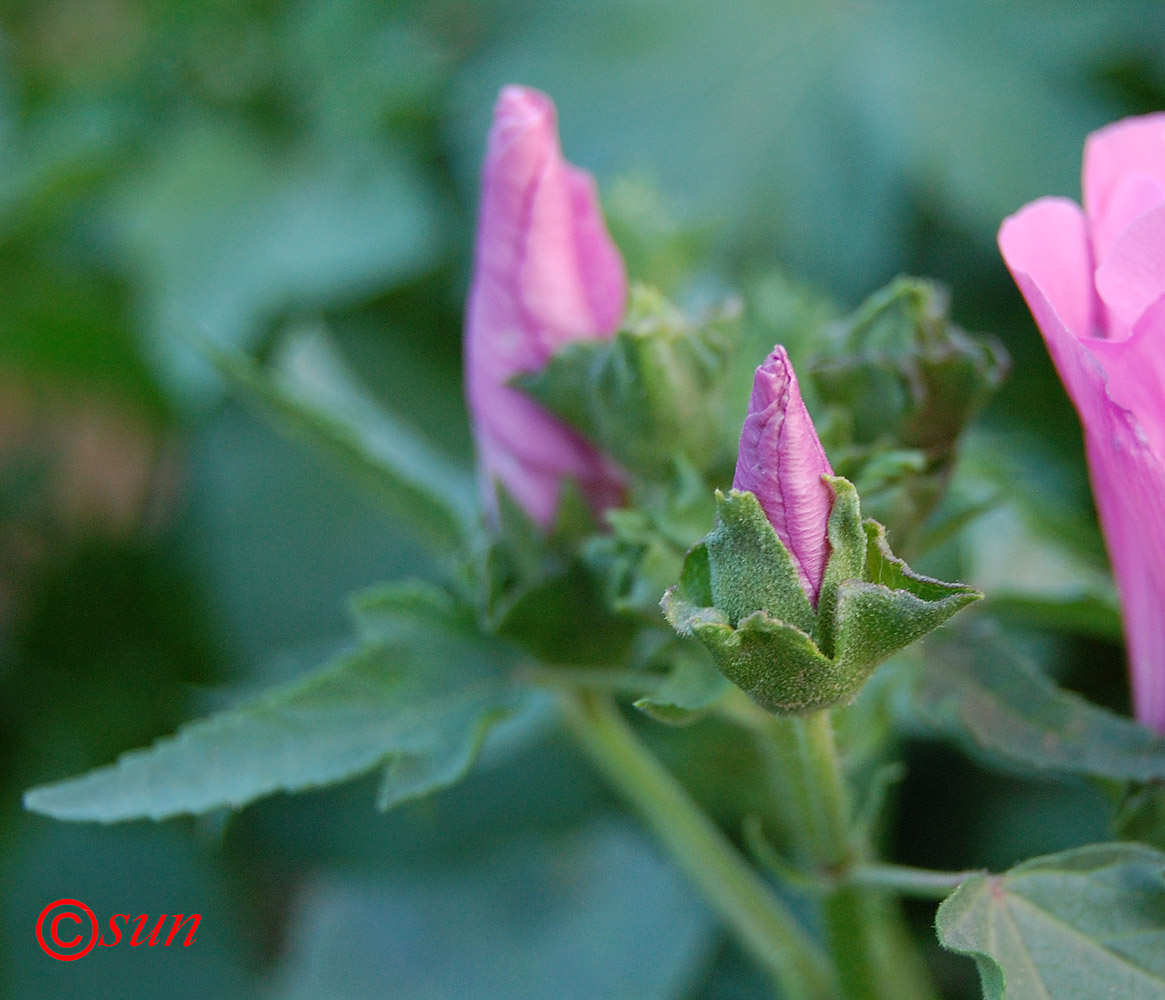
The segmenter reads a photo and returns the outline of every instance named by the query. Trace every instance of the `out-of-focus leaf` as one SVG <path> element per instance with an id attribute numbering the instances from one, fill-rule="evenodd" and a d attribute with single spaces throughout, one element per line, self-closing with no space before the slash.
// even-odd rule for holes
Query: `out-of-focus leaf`
<path id="1" fill-rule="evenodd" d="M 986 607 L 1014 621 L 1120 643 L 1122 635 L 1119 605 L 1096 522 L 1089 514 L 1086 481 L 1053 457 L 1042 442 L 974 431 L 966 435 L 950 489 L 950 499 L 931 520 L 929 544 L 957 535 L 957 548 L 964 578 L 986 594 Z"/>
<path id="2" fill-rule="evenodd" d="M 946 948 L 975 958 L 987 1000 L 1093 1000 L 1103 997 L 1119 997 L 1123 1000 L 1158 1000 L 1165 997 L 1165 855 L 1140 844 L 1099 844 L 1031 860 L 1000 876 L 974 876 L 966 880 L 939 908 L 936 923 L 940 940 Z"/>
<path id="3" fill-rule="evenodd" d="M 434 261 L 439 220 L 434 196 L 408 157 L 384 144 L 354 142 L 331 148 L 305 148 L 294 154 L 276 155 L 252 133 L 204 121 L 189 125 L 161 144 L 156 162 L 127 182 L 108 206 L 117 244 L 144 287 L 145 323 L 154 354 L 177 389 L 192 395 L 207 388 L 205 369 L 184 339 L 193 333 L 219 344 L 245 344 L 273 314 L 286 309 L 312 309 L 349 303 L 418 275 Z"/>
<path id="4" fill-rule="evenodd" d="M 221 1000 L 242 1000 L 255 996 L 260 984 L 251 962 L 261 931 L 237 906 L 237 884 L 232 884 L 230 867 L 220 854 L 208 850 L 174 827 L 138 825 L 113 828 L 66 825 L 24 815 L 8 833 L 0 866 L 0 955 L 3 959 L 3 991 L 10 1000 L 32 1000 L 37 997 L 85 997 L 89 1000 L 120 1000 L 130 995 L 145 1000 L 197 1000 L 210 994 Z M 63 898 L 79 899 L 92 909 L 107 940 L 111 939 L 107 923 L 114 913 L 131 914 L 119 947 L 97 947 L 76 962 L 53 961 L 41 950 L 34 932 L 40 912 L 48 903 Z M 149 915 L 145 937 L 164 912 L 170 929 L 176 913 L 201 915 L 195 938 L 187 948 L 179 935 L 171 946 L 130 946 L 129 939 L 142 913 Z M 86 932 L 88 927 L 72 925 L 72 930 Z"/>
<path id="5" fill-rule="evenodd" d="M 648 694 L 635 701 L 634 706 L 659 721 L 676 724 L 688 723 L 697 719 L 721 698 L 730 687 L 729 683 L 716 667 L 706 650 L 694 643 L 679 642 L 669 639 L 653 654 L 652 661 L 668 666 L 668 673 Z"/>
<path id="6" fill-rule="evenodd" d="M 191 724 L 151 748 L 126 754 L 115 764 L 79 777 L 30 790 L 24 800 L 28 808 L 57 818 L 109 822 L 142 817 L 159 818 L 241 805 L 276 791 L 293 791 L 333 784 L 382 765 L 388 768 L 379 801 L 386 806 L 456 782 L 474 761 L 489 725 L 517 707 L 523 695 L 510 679 L 511 659 L 504 646 L 476 637 L 444 596 L 428 588 L 399 587 L 362 600 L 359 610 L 369 633 L 358 648 L 303 679 L 251 702 Z"/>
<path id="7" fill-rule="evenodd" d="M 386 6 L 373 0 L 311 0 L 288 5 L 282 19 L 281 46 L 289 75 L 289 87 L 312 114 L 314 126 L 341 142 L 364 137 L 403 115 L 422 114 L 430 108 L 446 64 L 446 56 L 421 26 L 386 17 Z"/>
<path id="8" fill-rule="evenodd" d="M 1009 6 L 1006 20 L 991 6 L 921 0 L 873 4 L 773 3 L 751 0 L 733 3 L 730 13 L 692 0 L 665 5 L 606 0 L 584 5 L 543 5 L 523 11 L 494 45 L 487 47 L 461 78 L 466 179 L 473 175 L 487 118 L 486 107 L 501 84 L 517 79 L 541 87 L 558 98 L 566 153 L 602 175 L 634 168 L 652 171 L 666 197 L 720 221 L 725 253 L 737 255 L 742 247 L 797 261 L 797 270 L 847 292 L 865 291 L 903 269 L 913 231 L 902 224 L 912 189 L 942 207 L 986 242 L 1005 214 L 1042 193 L 1078 193 L 1080 139 L 1111 116 L 1111 108 L 1061 84 L 1150 18 L 1139 2 L 1115 2 L 1102 9 L 1029 3 Z"/>
<path id="9" fill-rule="evenodd" d="M 269 371 L 239 352 L 213 350 L 212 357 L 220 371 L 267 408 L 281 425 L 338 461 L 343 469 L 372 490 L 373 497 L 395 514 L 402 514 L 438 549 L 455 552 L 465 542 L 474 514 L 474 488 L 470 474 L 442 457 L 419 434 L 376 403 L 356 381 L 322 331 L 305 330 L 287 339 Z"/>
<path id="10" fill-rule="evenodd" d="M 922 723 L 947 734 L 988 762 L 1019 768 L 1142 782 L 1165 778 L 1165 737 L 1057 687 L 990 627 L 961 630 L 928 644 L 904 710 L 905 719 Z"/>
<path id="11" fill-rule="evenodd" d="M 480 614 L 486 629 L 522 645 L 537 658 L 550 663 L 589 664 L 618 662 L 625 653 L 635 631 L 632 624 L 606 607 L 599 586 L 573 551 L 579 540 L 595 530 L 592 515 L 580 493 L 571 483 L 562 491 L 555 523 L 547 536 L 505 489 L 499 487 L 499 523 L 481 548 L 471 569 L 478 596 Z"/>
<path id="12" fill-rule="evenodd" d="M 1011 500 L 980 516 L 967 526 L 961 543 L 969 563 L 969 579 L 988 596 L 988 606 L 1024 622 L 1082 635 L 1090 635 L 1118 642 L 1122 635 L 1119 602 L 1110 576 L 1064 544 L 1033 527 L 1032 519 Z"/>
<path id="13" fill-rule="evenodd" d="M 1116 833 L 1123 839 L 1136 840 L 1165 851 L 1165 781 L 1158 781 L 1132 790 L 1122 805 L 1115 822 Z"/>
<path id="14" fill-rule="evenodd" d="M 380 994 L 389 983 L 394 1000 L 430 1000 L 453 996 L 463 1000 L 542 1000 L 550 996 L 567 1000 L 676 1000 L 685 995 L 709 957 L 716 935 L 714 923 L 678 873 L 663 863 L 641 836 L 621 825 L 603 823 L 565 839 L 520 841 L 493 855 L 427 875 L 401 873 L 379 884 L 331 878 L 316 882 L 296 903 L 287 960 L 274 978 L 273 1000 L 355 1000 Z"/>

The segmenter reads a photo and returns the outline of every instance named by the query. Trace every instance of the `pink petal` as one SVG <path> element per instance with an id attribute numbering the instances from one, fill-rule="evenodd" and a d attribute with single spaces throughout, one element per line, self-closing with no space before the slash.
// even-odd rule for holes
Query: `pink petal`
<path id="1" fill-rule="evenodd" d="M 1165 202 L 1165 191 L 1157 179 L 1142 173 L 1130 173 L 1116 181 L 1103 214 L 1089 217 L 1089 225 L 1094 259 L 1101 264 L 1108 257 L 1114 245 L 1129 226 L 1147 212 Z"/>
<path id="2" fill-rule="evenodd" d="M 536 521 L 547 527 L 553 519 L 563 478 L 574 478 L 597 511 L 618 503 L 623 481 L 616 467 L 586 441 L 507 382 L 519 373 L 539 370 L 561 345 L 577 339 L 612 336 L 621 321 L 626 301 L 626 279 L 621 257 L 608 235 L 590 177 L 561 158 L 553 103 L 543 94 L 525 87 L 506 87 L 498 99 L 486 154 L 472 284 L 466 314 L 466 387 L 478 448 L 479 473 L 486 511 L 496 513 L 495 480 L 501 483 Z"/>
<path id="3" fill-rule="evenodd" d="M 1044 337 L 1050 353 L 1082 420 L 1094 494 L 1121 598 L 1137 717 L 1165 733 L 1165 615 L 1161 604 L 1165 588 L 1165 466 L 1147 428 L 1156 426 L 1157 403 L 1141 418 L 1120 402 L 1145 406 L 1133 387 L 1155 378 L 1154 369 L 1143 366 L 1156 329 L 1139 328 L 1129 340 L 1117 342 L 1079 336 L 1080 302 L 1082 295 L 1066 287 L 1074 279 L 1090 289 L 1091 281 L 1080 278 L 1082 226 L 1079 210 L 1067 202 L 1047 198 L 1028 207 L 1006 222 L 1000 234 L 1000 247 Z M 1159 316 L 1156 306 L 1144 318 L 1148 325 Z"/>
<path id="4" fill-rule="evenodd" d="M 1092 336 L 1095 320 L 1092 268 L 1084 216 L 1079 206 L 1067 199 L 1044 198 L 1030 204 L 1003 222 L 998 239 L 1001 252 L 1048 342 L 1048 348 L 1071 396 L 1079 408 L 1081 398 L 1087 397 L 1096 376 L 1096 363 L 1090 359 L 1083 361 L 1077 349 L 1079 338 Z M 1033 288 L 1039 295 L 1028 294 Z M 1036 312 L 1038 307 L 1045 315 Z"/>
<path id="5" fill-rule="evenodd" d="M 780 540 L 790 552 L 804 588 L 815 606 L 829 550 L 826 532 L 833 494 L 821 477 L 833 473 L 803 401 L 792 365 L 784 348 L 778 345 L 756 372 L 746 420 L 743 426 L 733 488 L 755 494 Z"/>
<path id="6" fill-rule="evenodd" d="M 1093 236 L 1096 260 L 1103 260 L 1119 234 L 1135 216 L 1149 206 L 1143 199 L 1151 196 L 1151 187 L 1165 192 L 1165 112 L 1118 121 L 1091 134 L 1085 142 L 1083 180 L 1084 209 L 1093 226 Z"/>
<path id="7" fill-rule="evenodd" d="M 1134 325 L 1144 312 L 1165 293 L 1165 204 L 1159 204 L 1134 220 L 1120 235 L 1100 262 L 1095 275 L 1096 288 L 1107 308 L 1108 316 L 1107 331 L 1110 338 L 1120 339 L 1129 335 Z"/>

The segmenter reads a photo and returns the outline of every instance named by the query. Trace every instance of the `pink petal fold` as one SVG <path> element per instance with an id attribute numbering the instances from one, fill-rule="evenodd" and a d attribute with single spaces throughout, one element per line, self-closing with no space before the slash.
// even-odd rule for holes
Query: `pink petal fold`
<path id="1" fill-rule="evenodd" d="M 756 372 L 746 419 L 743 426 L 733 488 L 755 494 L 781 542 L 788 549 L 807 595 L 815 607 L 829 551 L 826 529 L 834 495 L 822 477 L 833 473 L 804 402 L 790 361 L 784 348 L 778 345 Z"/>
<path id="2" fill-rule="evenodd" d="M 999 235 L 1000 249 L 1044 337 L 1054 363 L 1080 415 L 1093 490 L 1121 600 L 1130 665 L 1134 705 L 1138 720 L 1165 733 L 1165 197 L 1165 114 L 1120 122 L 1091 136 L 1086 147 L 1084 175 L 1085 212 L 1067 200 L 1047 198 L 1031 204 L 1004 222 Z"/>
<path id="3" fill-rule="evenodd" d="M 540 370 L 560 347 L 574 340 L 613 336 L 626 308 L 627 282 L 622 259 L 606 229 L 591 176 L 566 162 L 560 152 L 554 105 L 547 96 L 529 88 L 510 86 L 502 91 L 495 108 L 484 167 L 473 275 L 466 316 L 466 389 L 477 444 L 479 477 L 484 505 L 489 515 L 496 515 L 496 483 L 500 483 L 537 522 L 546 528 L 554 520 L 563 479 L 575 479 L 595 511 L 620 503 L 623 479 L 614 464 L 584 439 L 508 383 L 516 374 Z"/>

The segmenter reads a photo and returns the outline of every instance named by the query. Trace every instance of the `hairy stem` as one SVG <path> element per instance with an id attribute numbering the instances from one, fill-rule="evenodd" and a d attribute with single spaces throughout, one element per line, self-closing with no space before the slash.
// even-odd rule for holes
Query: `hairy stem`
<path id="1" fill-rule="evenodd" d="M 765 716 L 758 726 L 766 742 L 776 778 L 783 789 L 792 789 L 791 843 L 799 863 L 819 870 L 828 886 L 822 904 L 830 948 L 840 978 L 841 996 L 849 1000 L 888 996 L 910 1000 L 933 1000 L 935 994 L 920 957 L 912 947 L 888 887 L 855 881 L 850 874 L 866 865 L 870 846 L 854 832 L 851 796 L 836 746 L 830 712 L 821 711 L 803 717 L 781 718 Z"/>

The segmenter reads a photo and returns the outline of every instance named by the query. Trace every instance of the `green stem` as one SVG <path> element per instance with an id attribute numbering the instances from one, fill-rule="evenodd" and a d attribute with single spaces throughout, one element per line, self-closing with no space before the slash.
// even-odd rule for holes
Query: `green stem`
<path id="1" fill-rule="evenodd" d="M 642 744 L 610 698 L 595 692 L 577 691 L 566 695 L 567 718 L 580 742 L 602 772 L 639 813 L 747 949 L 777 983 L 787 1000 L 833 1000 L 837 995 L 826 959 L 764 879 L 751 867 L 678 782 Z"/>
<path id="2" fill-rule="evenodd" d="M 887 863 L 863 862 L 852 867 L 847 874 L 847 879 L 852 885 L 882 889 L 900 896 L 938 900 L 944 899 L 969 877 L 985 873 L 980 871 L 945 872 Z"/>
<path id="3" fill-rule="evenodd" d="M 801 863 L 815 866 L 831 885 L 822 901 L 831 952 L 839 973 L 842 997 L 852 1000 L 886 996 L 931 1000 L 935 995 L 919 956 L 911 947 L 894 902 L 886 893 L 853 880 L 849 873 L 866 862 L 868 845 L 854 834 L 852 800 L 835 742 L 830 712 L 824 710 L 799 718 L 765 718 L 761 728 L 767 740 L 774 769 L 782 788 L 793 788 L 792 844 Z"/>

